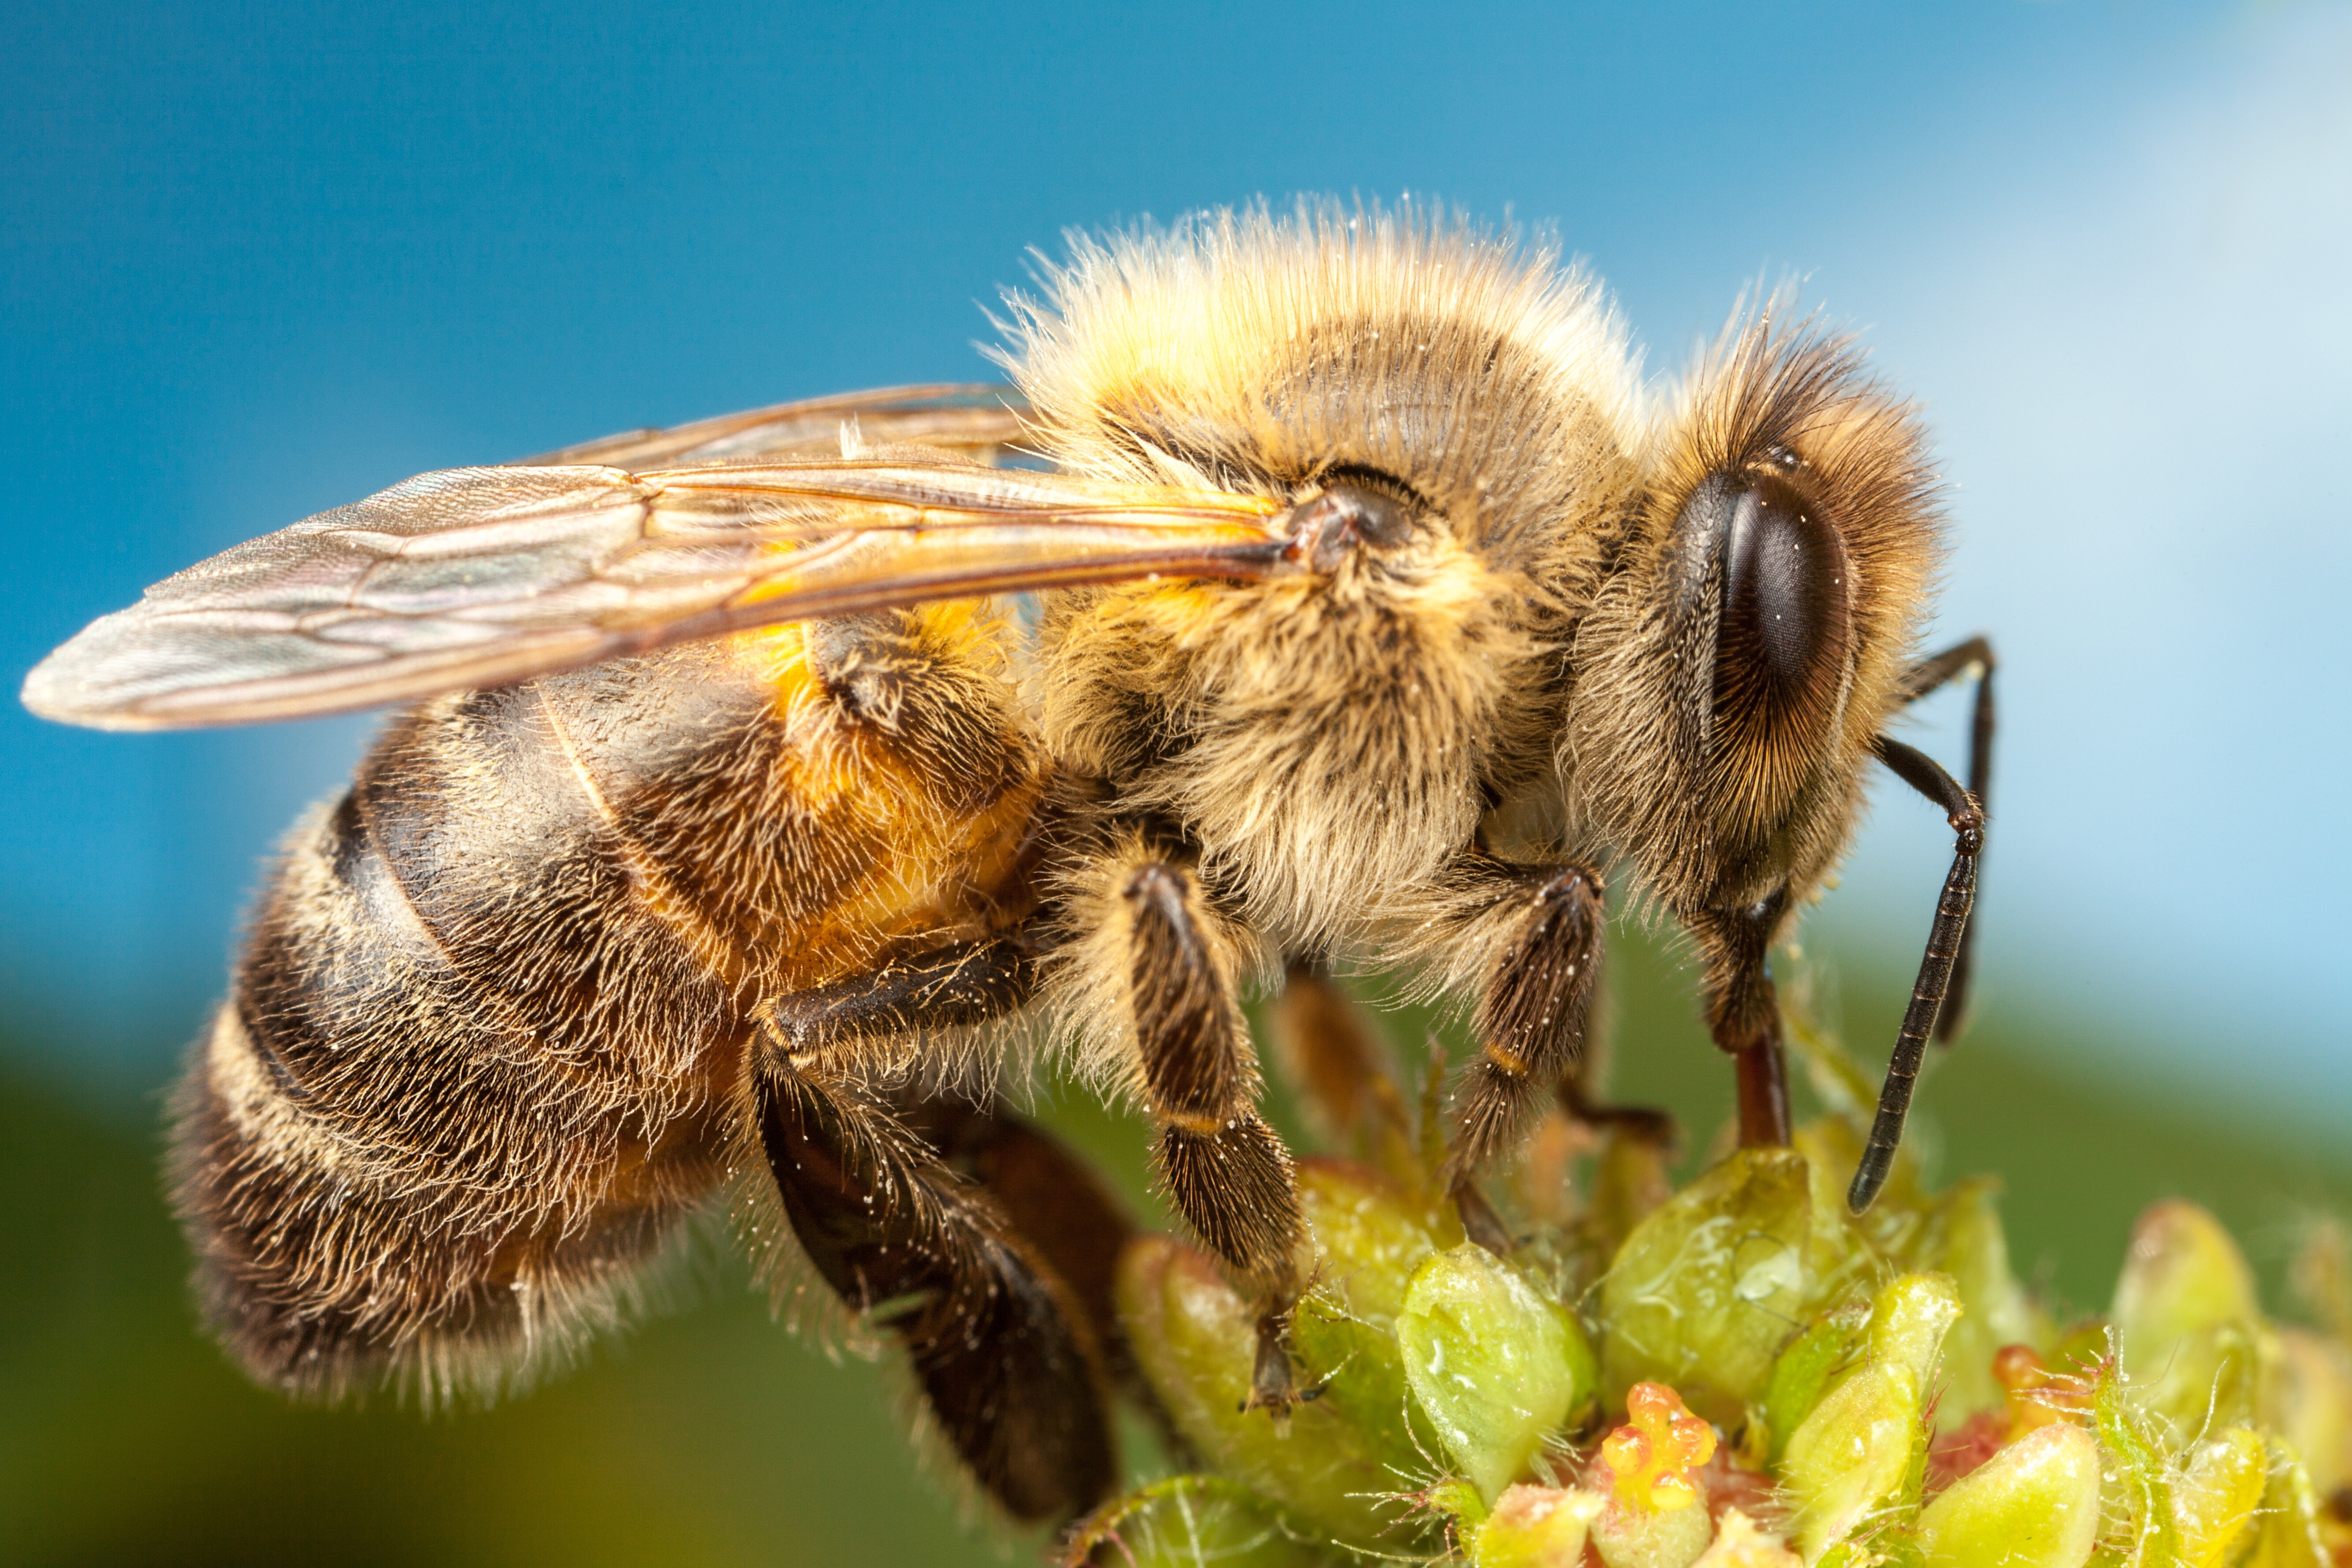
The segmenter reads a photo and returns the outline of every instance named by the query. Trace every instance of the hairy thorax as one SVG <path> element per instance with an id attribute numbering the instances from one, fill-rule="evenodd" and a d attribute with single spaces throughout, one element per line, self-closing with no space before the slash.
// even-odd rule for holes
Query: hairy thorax
<path id="1" fill-rule="evenodd" d="M 1361 934 L 1368 889 L 1419 883 L 1470 840 L 1485 804 L 1510 775 L 1541 763 L 1535 745 L 1550 694 L 1549 645 L 1523 588 L 1441 536 L 1395 562 L 1352 562 L 1333 576 L 1243 585 L 1199 582 L 1130 585 L 1072 598 L 1045 626 L 1036 704 L 1045 742 L 1055 755 L 1106 781 L 1113 811 L 1161 819 L 1178 830 L 1216 897 L 1262 932 L 1293 951 L 1342 949 Z"/>
<path id="2" fill-rule="evenodd" d="M 1219 904 L 1291 952 L 1348 949 L 1369 938 L 1370 904 L 1427 880 L 1472 842 L 1482 812 L 1550 772 L 1570 643 L 1638 488 L 1639 401 L 1622 334 L 1590 282 L 1442 224 L 1357 224 L 1343 211 L 1317 209 L 1290 224 L 1247 213 L 1081 247 L 1071 266 L 1048 272 L 1045 303 L 1018 302 L 1007 366 L 1031 405 L 1034 448 L 1065 469 L 1109 480 L 1222 488 L 1306 509 L 1324 501 L 1365 525 L 1298 540 L 1299 570 L 1260 582 L 1142 582 L 1057 596 L 1041 630 L 1034 693 L 1045 746 L 1059 760 L 1103 779 L 1112 811 L 1171 823 Z"/>

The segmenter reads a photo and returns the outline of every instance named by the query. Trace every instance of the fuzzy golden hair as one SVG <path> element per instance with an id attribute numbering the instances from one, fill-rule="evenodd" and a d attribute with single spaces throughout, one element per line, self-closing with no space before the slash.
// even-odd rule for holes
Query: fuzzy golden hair
<path id="1" fill-rule="evenodd" d="M 1168 227 L 1071 239 L 1067 263 L 1042 265 L 1043 300 L 1013 296 L 1003 361 L 1030 403 L 1035 443 L 1061 466 L 1105 477 L 1290 496 L 1334 470 L 1366 466 L 1402 479 L 1498 570 L 1524 574 L 1533 591 L 1569 601 L 1599 563 L 1587 521 L 1627 497 L 1644 423 L 1634 361 L 1622 328 L 1597 284 L 1579 268 L 1561 268 L 1556 252 L 1409 202 L 1391 209 L 1304 200 L 1284 219 L 1262 206 L 1198 214 Z"/>
<path id="2" fill-rule="evenodd" d="M 1377 560 L 1344 561 L 1332 575 L 1256 583 L 1137 583 L 1062 597 L 1048 611 L 1034 696 L 1047 748 L 1110 781 L 1118 809 L 1171 814 L 1193 833 L 1206 880 L 1253 924 L 1297 948 L 1342 948 L 1362 941 L 1367 890 L 1417 885 L 1469 839 L 1488 803 L 1544 774 L 1564 692 L 1563 653 L 1597 586 L 1612 538 L 1637 497 L 1643 421 L 1624 335 L 1592 283 L 1552 256 L 1433 212 L 1308 204 L 1280 220 L 1262 208 L 1202 215 L 1171 227 L 1075 242 L 1068 264 L 1045 269 L 1044 301 L 1015 300 L 1007 363 L 1034 412 L 1034 444 L 1061 466 L 1110 479 L 1200 485 L 1293 499 L 1339 481 L 1396 491 L 1424 520 L 1407 546 Z"/>

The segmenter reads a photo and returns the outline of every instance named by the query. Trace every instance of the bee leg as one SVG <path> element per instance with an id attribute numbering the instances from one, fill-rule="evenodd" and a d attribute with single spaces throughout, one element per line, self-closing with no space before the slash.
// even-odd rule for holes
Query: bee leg
<path id="1" fill-rule="evenodd" d="M 1034 952 L 1023 939 L 1010 936 L 955 943 L 883 966 L 828 986 L 775 998 L 761 1009 L 761 1021 L 773 1032 L 777 1044 L 795 1058 L 861 1040 L 902 1036 L 922 1030 L 969 1026 L 1003 1016 L 1024 1005 L 1035 988 Z"/>
<path id="2" fill-rule="evenodd" d="M 1126 913 L 1132 1016 L 1149 1109 L 1161 1129 L 1155 1155 L 1164 1189 L 1200 1239 L 1247 1282 L 1263 1305 L 1248 1406 L 1284 1411 L 1297 1398 L 1286 1348 L 1289 1316 L 1300 1287 L 1297 1255 L 1305 1235 L 1288 1150 L 1255 1108 L 1260 1084 L 1232 978 L 1213 950 L 1199 888 L 1184 870 L 1148 858 L 1131 866 L 1119 893 Z"/>
<path id="3" fill-rule="evenodd" d="M 1622 1135 L 1669 1150 L 1680 1141 L 1680 1129 L 1671 1113 L 1658 1108 L 1600 1103 L 1589 1098 L 1580 1071 L 1572 1071 L 1561 1077 L 1558 1096 L 1560 1109 L 1573 1120 L 1593 1128 L 1613 1128 Z"/>
<path id="4" fill-rule="evenodd" d="M 811 1264 L 850 1308 L 887 1327 L 907 1348 L 917 1382 L 941 1432 L 982 1488 L 1016 1520 L 1064 1521 L 1101 1501 L 1119 1476 L 1101 1354 L 1073 1291 L 1007 1220 L 1003 1206 L 987 1191 L 958 1177 L 887 1104 L 852 1075 L 771 1049 L 756 1077 L 758 1134 L 785 1214 Z"/>
<path id="5" fill-rule="evenodd" d="M 1000 1106 L 979 1106 L 960 1095 L 944 1094 L 917 1103 L 907 1109 L 906 1121 L 952 1170 L 983 1188 L 1016 1235 L 1048 1266 L 1079 1308 L 1104 1361 L 1123 1387 L 1146 1394 L 1115 1310 L 1117 1261 L 1135 1228 L 1118 1202 L 1073 1151 L 1044 1129 Z"/>
<path id="6" fill-rule="evenodd" d="M 1903 698 L 1906 704 L 1921 699 L 1951 682 L 1974 674 L 1977 683 L 1972 707 L 1967 788 L 1981 813 L 1988 810 L 1995 723 L 1993 683 L 1997 662 L 1990 639 L 1977 635 L 1911 667 L 1903 679 Z M 1972 965 L 1974 923 L 1964 927 L 1933 1036 L 1937 1044 L 1948 1044 L 1965 1021 Z"/>
<path id="7" fill-rule="evenodd" d="M 908 1124 L 932 1145 L 950 1169 L 984 1188 L 1022 1241 L 1040 1256 L 1078 1307 L 1117 1387 L 1150 1423 L 1165 1454 L 1187 1457 L 1191 1448 L 1136 1362 L 1118 1314 L 1115 1296 L 1118 1262 L 1135 1229 L 1124 1207 L 1076 1154 L 1045 1130 L 998 1105 L 980 1106 L 961 1095 L 946 1094 L 916 1103 L 906 1111 Z"/>
<path id="8" fill-rule="evenodd" d="M 1740 1147 L 1780 1146 L 1790 1143 L 1790 1124 L 1786 1064 L 1777 995 L 1767 968 L 1767 953 L 1785 906 L 1785 892 L 1777 892 L 1747 910 L 1721 912 L 1694 926 L 1706 950 L 1706 1019 L 1715 1045 L 1733 1057 L 1737 1070 Z"/>
<path id="9" fill-rule="evenodd" d="M 1519 866 L 1473 852 L 1456 870 L 1457 883 L 1484 883 L 1485 906 L 1454 916 L 1474 939 L 1483 933 L 1489 949 L 1474 1020 L 1480 1052 L 1459 1086 L 1444 1177 L 1469 1236 L 1492 1252 L 1507 1252 L 1515 1243 L 1475 1184 L 1480 1171 L 1512 1148 L 1541 1099 L 1552 1092 L 1580 1055 L 1602 950 L 1603 885 L 1594 870 L 1581 865 Z"/>

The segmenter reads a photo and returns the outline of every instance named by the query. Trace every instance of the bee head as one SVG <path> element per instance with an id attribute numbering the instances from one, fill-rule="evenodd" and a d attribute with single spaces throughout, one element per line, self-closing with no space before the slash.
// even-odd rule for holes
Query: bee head
<path id="1" fill-rule="evenodd" d="M 1576 647 L 1580 681 L 1559 758 L 1572 797 L 1603 838 L 1631 852 L 1647 885 L 1685 920 L 1804 897 L 1834 863 L 1851 834 L 1872 741 L 1899 700 L 1897 686 L 1940 547 L 1932 475 L 1912 413 L 1867 379 L 1847 343 L 1806 333 L 1776 339 L 1769 312 L 1738 329 L 1702 362 L 1654 444 L 1649 493 Z"/>

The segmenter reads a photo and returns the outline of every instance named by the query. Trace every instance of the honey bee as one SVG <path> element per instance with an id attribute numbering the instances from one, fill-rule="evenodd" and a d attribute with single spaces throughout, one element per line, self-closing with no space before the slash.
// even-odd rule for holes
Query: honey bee
<path id="1" fill-rule="evenodd" d="M 1105 1496 L 1118 1473 L 1107 1404 L 1121 1359 L 1108 1281 L 1127 1222 L 1076 1160 L 992 1096 L 1013 1025 L 1028 1019 L 1083 1073 L 1149 1111 L 1168 1198 L 1263 1308 L 1252 1397 L 1279 1411 L 1294 1395 L 1284 1329 L 1309 1259 L 1288 1153 L 1265 1120 L 1241 997 L 1283 973 L 1339 963 L 1413 974 L 1469 1007 L 1479 1052 L 1456 1086 L 1446 1179 L 1475 1239 L 1512 1245 L 1477 1182 L 1549 1093 L 1571 1095 L 1602 944 L 1604 870 L 1695 936 L 1713 1039 L 1737 1063 L 1743 1143 L 1787 1141 L 1785 1071 L 1767 955 L 1845 852 L 1874 758 L 1946 810 L 1958 846 L 1852 1203 L 1864 1207 L 1885 1175 L 1923 1050 L 1964 969 L 1990 739 L 1992 654 L 1982 640 L 1913 663 L 1943 533 L 1921 426 L 1842 340 L 1768 307 L 1736 319 L 1670 396 L 1653 397 L 1599 286 L 1550 253 L 1428 210 L 1305 203 L 1077 241 L 1005 323 L 1011 390 L 920 387 L 806 402 L 419 478 L 227 551 L 97 622 L 31 674 L 24 700 L 47 717 L 125 730 L 263 721 L 404 702 L 344 792 L 298 825 L 179 1099 L 173 1175 L 211 1322 L 257 1378 L 307 1395 L 392 1377 L 436 1395 L 502 1387 L 624 1312 L 644 1265 L 736 1170 L 757 1171 L 753 1228 L 901 1341 L 935 1426 L 982 1489 L 1017 1519 L 1065 1518 Z M 1970 790 L 1885 727 L 1916 697 L 1969 674 L 1979 678 Z"/>

